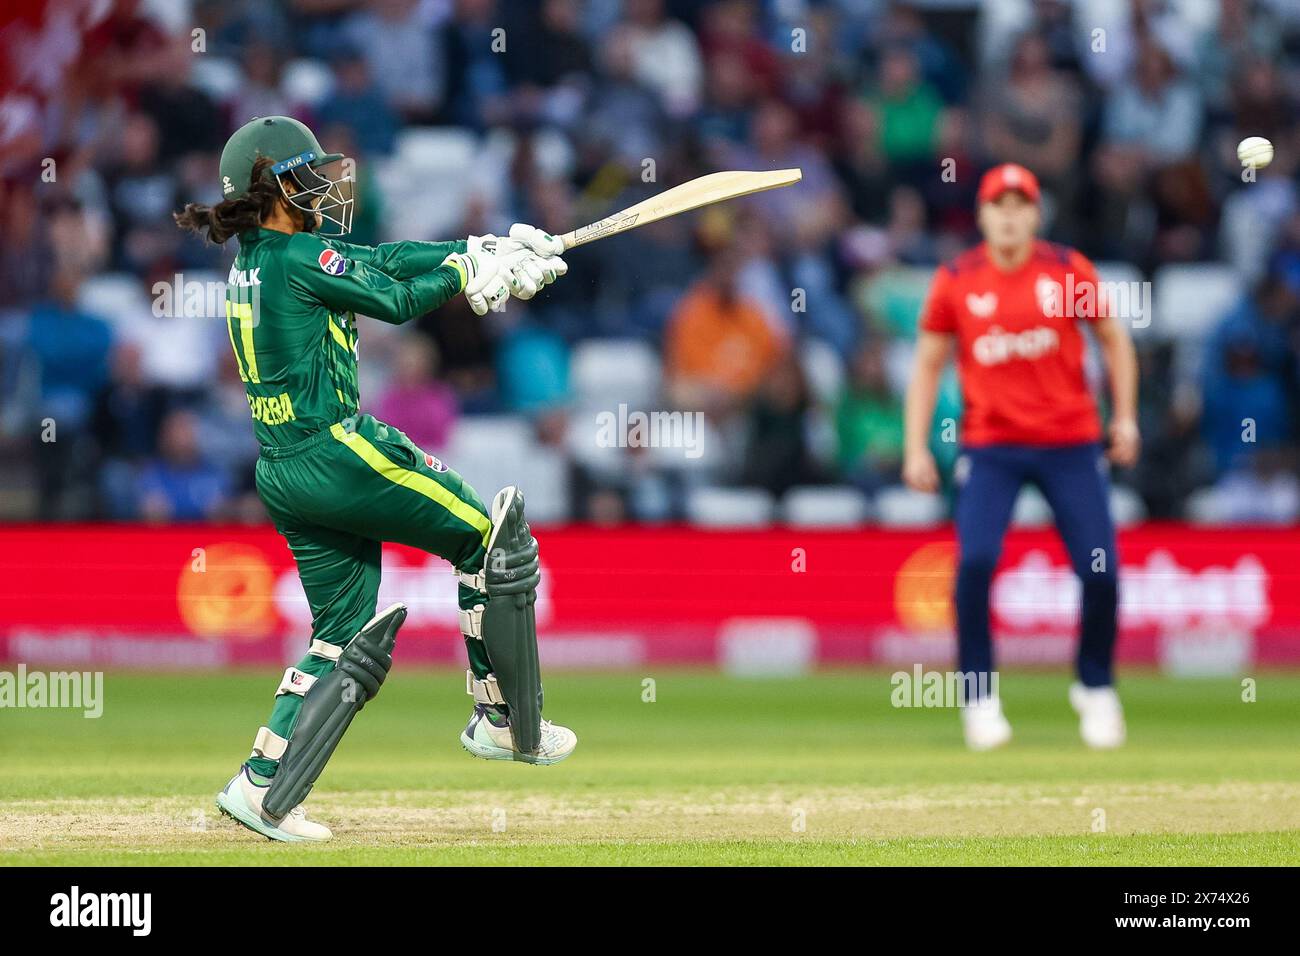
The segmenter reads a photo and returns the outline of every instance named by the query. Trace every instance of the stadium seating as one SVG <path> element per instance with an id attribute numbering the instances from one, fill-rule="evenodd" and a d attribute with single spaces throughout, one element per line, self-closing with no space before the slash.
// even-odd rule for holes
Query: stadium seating
<path id="1" fill-rule="evenodd" d="M 239 93 L 245 82 L 242 66 L 232 59 L 212 54 L 207 54 L 203 56 L 194 58 L 190 80 L 193 85 L 217 102 L 224 102 Z"/>
<path id="2" fill-rule="evenodd" d="M 788 524 L 801 527 L 852 527 L 861 524 L 870 518 L 871 510 L 870 502 L 862 492 L 851 486 L 807 486 L 793 488 L 786 492 L 781 503 L 781 517 Z"/>
<path id="3" fill-rule="evenodd" d="M 330 69 L 321 61 L 308 58 L 301 58 L 290 61 L 283 69 L 280 86 L 281 90 L 291 101 L 313 107 L 319 106 L 332 91 L 334 87 L 334 78 Z"/>
<path id="4" fill-rule="evenodd" d="M 1025 486 L 1017 498 L 1012 517 L 1012 524 L 1017 527 L 1026 528 L 1050 527 L 1053 522 L 1053 515 L 1050 506 L 1040 491 L 1032 486 Z"/>
<path id="5" fill-rule="evenodd" d="M 569 514 L 567 465 L 562 454 L 551 448 L 540 445 L 534 438 L 531 425 L 524 419 L 505 416 L 466 416 L 460 420 L 444 452 L 447 462 L 470 483 L 488 503 L 495 492 L 506 485 L 516 484 L 525 490 L 529 515 L 540 522 L 565 520 Z"/>
<path id="6" fill-rule="evenodd" d="M 477 139 L 471 131 L 458 128 L 408 127 L 397 135 L 393 157 L 372 162 L 383 201 L 385 239 L 442 238 L 457 234 L 472 195 L 467 186 L 478 155 Z"/>
<path id="7" fill-rule="evenodd" d="M 900 486 L 885 488 L 876 495 L 875 504 L 881 525 L 890 528 L 917 528 L 934 526 L 944 521 L 947 514 L 947 506 L 944 498 L 939 495 L 919 492 Z"/>
<path id="8" fill-rule="evenodd" d="M 743 488 L 702 487 L 694 489 L 687 496 L 687 515 L 691 523 L 701 526 L 737 528 L 766 526 L 771 522 L 775 511 L 775 503 L 772 495 L 765 490 L 754 488 Z"/>
<path id="9" fill-rule="evenodd" d="M 1117 527 L 1121 528 L 1139 524 L 1146 518 L 1146 508 L 1139 494 L 1130 487 L 1123 485 L 1112 485 L 1110 493 L 1110 503 L 1113 519 Z"/>
<path id="10" fill-rule="evenodd" d="M 597 408 L 615 410 L 621 402 L 633 409 L 650 410 L 657 400 L 662 376 L 661 362 L 656 350 L 645 342 L 629 339 L 598 339 L 580 342 L 574 349 L 570 366 L 571 384 L 577 402 Z"/>
<path id="11" fill-rule="evenodd" d="M 1158 269 L 1154 276 L 1154 314 L 1150 333 L 1163 340 L 1186 341 L 1190 339 L 1203 340 L 1231 308 L 1236 305 L 1244 291 L 1239 277 L 1231 267 L 1220 263 L 1167 264 Z"/>
<path id="12" fill-rule="evenodd" d="M 78 297 L 78 306 L 90 313 L 101 317 L 111 322 L 116 322 L 124 316 L 135 315 L 148 312 L 150 308 L 150 301 L 144 285 L 138 277 L 129 273 L 104 273 L 88 277 L 81 286 Z"/>

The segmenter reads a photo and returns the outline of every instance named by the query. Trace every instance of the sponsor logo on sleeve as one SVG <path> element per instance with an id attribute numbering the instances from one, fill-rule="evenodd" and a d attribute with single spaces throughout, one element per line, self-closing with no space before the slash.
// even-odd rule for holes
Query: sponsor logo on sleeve
<path id="1" fill-rule="evenodd" d="M 973 293 L 968 294 L 966 298 L 966 305 L 971 314 L 977 318 L 987 319 L 993 316 L 997 307 L 997 295 L 992 292 L 987 292 L 981 295 L 977 295 Z"/>
<path id="2" fill-rule="evenodd" d="M 324 249 L 317 258 L 321 269 L 328 274 L 336 276 L 342 275 L 346 271 L 347 260 L 338 252 L 332 249 Z"/>

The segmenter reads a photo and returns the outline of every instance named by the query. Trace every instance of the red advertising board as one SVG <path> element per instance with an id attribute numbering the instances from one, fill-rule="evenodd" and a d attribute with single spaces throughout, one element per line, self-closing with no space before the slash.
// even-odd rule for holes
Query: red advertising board
<path id="1" fill-rule="evenodd" d="M 716 663 L 741 672 L 784 672 L 827 663 L 940 664 L 953 654 L 951 592 L 956 556 L 950 528 L 921 531 L 704 531 L 686 527 L 608 529 L 573 526 L 537 530 L 544 567 L 537 611 L 544 658 L 554 667 L 633 667 L 646 663 Z M 47 665 L 198 667 L 280 662 L 300 657 L 309 637 L 310 619 L 288 548 L 270 528 L 195 525 L 160 527 L 84 525 L 0 527 L 0 659 Z M 1121 659 L 1197 671 L 1300 662 L 1300 530 L 1200 530 L 1176 525 L 1146 525 L 1121 534 Z M 1002 663 L 1064 663 L 1072 658 L 1079 588 L 1051 531 L 1017 531 L 1010 534 L 992 591 L 994 627 Z M 455 616 L 455 581 L 445 561 L 411 549 L 386 546 L 380 604 L 402 600 L 412 611 L 399 643 L 400 661 L 453 663 L 464 658 Z"/>

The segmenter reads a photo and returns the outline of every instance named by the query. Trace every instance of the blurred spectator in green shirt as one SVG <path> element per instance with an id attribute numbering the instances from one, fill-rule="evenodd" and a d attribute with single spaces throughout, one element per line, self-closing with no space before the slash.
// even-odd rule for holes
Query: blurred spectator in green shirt
<path id="1" fill-rule="evenodd" d="M 885 50 L 879 65 L 877 88 L 867 99 L 879 114 L 880 146 L 891 165 L 899 166 L 930 159 L 934 155 L 940 121 L 944 105 L 939 93 L 922 78 L 916 56 L 909 48 L 899 46 Z"/>
<path id="2" fill-rule="evenodd" d="M 837 403 L 835 417 L 838 446 L 838 464 L 843 477 L 870 492 L 874 492 L 887 485 L 897 484 L 903 446 L 902 403 L 889 387 L 881 348 L 874 343 L 860 348 L 852 360 L 849 379 Z"/>

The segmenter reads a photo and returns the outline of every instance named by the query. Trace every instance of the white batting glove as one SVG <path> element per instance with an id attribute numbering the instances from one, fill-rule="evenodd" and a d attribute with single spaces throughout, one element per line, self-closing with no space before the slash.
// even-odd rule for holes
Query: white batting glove
<path id="1" fill-rule="evenodd" d="M 481 316 L 492 310 L 500 309 L 510 295 L 510 277 L 502 257 L 496 254 L 497 237 L 493 236 L 481 237 L 470 237 L 466 253 L 453 253 L 447 256 L 443 263 L 452 265 L 464 274 L 465 282 L 462 290 L 475 314 Z"/>
<path id="2" fill-rule="evenodd" d="M 525 300 L 531 299 L 543 288 L 567 272 L 567 264 L 557 256 L 539 256 L 527 250 L 521 250 L 504 257 L 509 264 L 507 268 L 511 294 L 518 299 Z"/>
<path id="3" fill-rule="evenodd" d="M 565 251 L 563 241 L 539 228 L 525 223 L 515 223 L 510 227 L 508 239 L 502 240 L 503 251 L 515 251 L 520 248 L 526 248 L 540 257 L 558 257 Z"/>
<path id="4" fill-rule="evenodd" d="M 513 277 L 512 294 L 521 299 L 530 299 L 542 288 L 552 283 L 567 272 L 567 265 L 560 256 L 565 249 L 562 240 L 537 227 L 523 223 L 516 223 L 511 226 L 508 237 L 498 240 L 500 250 L 506 254 L 527 253 L 511 271 Z"/>

